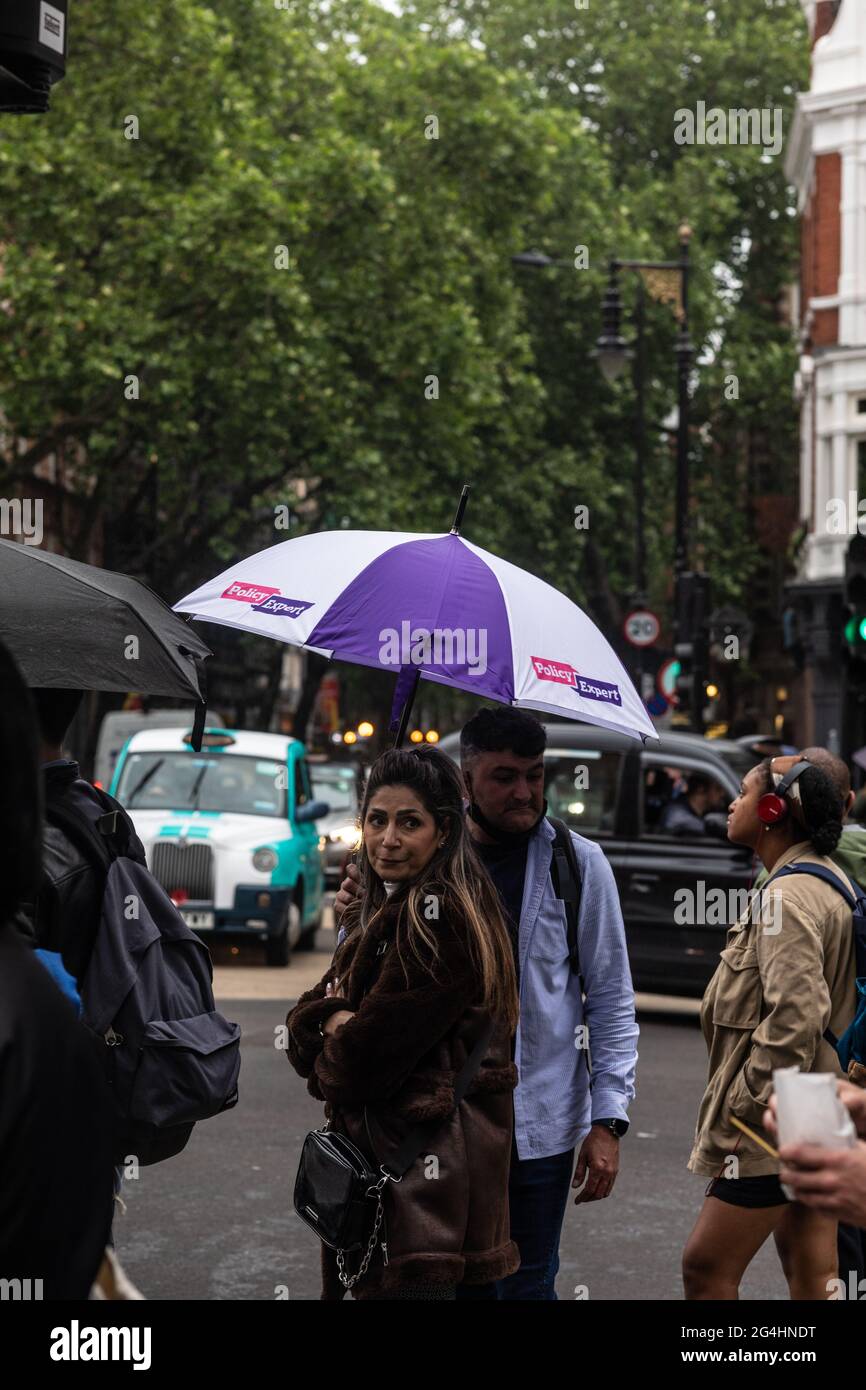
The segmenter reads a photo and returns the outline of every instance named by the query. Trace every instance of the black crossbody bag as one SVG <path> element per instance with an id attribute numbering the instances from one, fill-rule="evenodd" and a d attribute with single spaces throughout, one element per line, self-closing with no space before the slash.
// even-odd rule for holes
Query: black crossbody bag
<path id="1" fill-rule="evenodd" d="M 454 1104 L 447 1117 L 413 1127 L 390 1157 L 375 1170 L 369 1159 L 351 1140 L 327 1127 L 306 1134 L 294 1188 L 294 1210 L 328 1247 L 336 1250 L 339 1276 L 344 1287 L 349 1290 L 365 1272 L 379 1240 L 384 1215 L 383 1190 L 388 1182 L 400 1182 L 439 1128 L 455 1113 L 480 1065 L 494 1030 L 494 1023 L 490 1021 L 455 1079 Z M 345 1254 L 365 1250 L 358 1272 L 350 1277 L 345 1271 Z M 387 1265 L 387 1244 L 382 1238 L 383 1258 Z M 366 1106 L 363 1117 L 370 1138 Z"/>

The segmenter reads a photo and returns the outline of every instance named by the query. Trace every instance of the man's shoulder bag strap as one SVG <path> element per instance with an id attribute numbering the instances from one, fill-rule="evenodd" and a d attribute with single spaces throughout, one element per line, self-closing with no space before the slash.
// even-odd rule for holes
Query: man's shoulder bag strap
<path id="1" fill-rule="evenodd" d="M 551 873 L 555 894 L 564 904 L 567 927 L 567 941 L 570 964 L 573 973 L 580 975 L 578 924 L 582 888 L 581 878 L 570 830 L 564 822 L 552 817 L 547 817 L 556 832 L 552 847 Z"/>

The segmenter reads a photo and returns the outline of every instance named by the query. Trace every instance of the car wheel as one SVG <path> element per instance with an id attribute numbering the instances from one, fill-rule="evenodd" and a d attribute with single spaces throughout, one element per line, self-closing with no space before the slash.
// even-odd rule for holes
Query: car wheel
<path id="1" fill-rule="evenodd" d="M 296 934 L 299 917 L 298 905 L 293 902 L 288 904 L 281 921 L 280 929 L 276 935 L 267 937 L 265 944 L 265 957 L 267 965 L 273 967 L 284 967 L 289 965 L 291 956 L 291 942 L 290 938 Z"/>
<path id="2" fill-rule="evenodd" d="M 323 915 L 323 909 L 321 906 L 319 911 L 313 921 L 304 929 L 303 933 L 298 942 L 296 949 L 301 950 L 310 950 L 315 949 L 316 935 L 322 925 Z"/>

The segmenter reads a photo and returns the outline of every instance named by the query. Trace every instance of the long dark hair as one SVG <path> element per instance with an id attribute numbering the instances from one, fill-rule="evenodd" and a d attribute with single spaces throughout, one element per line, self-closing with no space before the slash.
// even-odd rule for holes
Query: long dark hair
<path id="1" fill-rule="evenodd" d="M 786 799 L 794 819 L 803 829 L 817 854 L 830 855 L 836 849 L 842 834 L 842 826 L 845 810 L 845 799 L 829 776 L 820 767 L 812 765 L 798 777 L 796 785 L 801 789 L 799 804 L 789 791 Z M 771 771 L 771 759 L 766 759 L 757 766 L 762 775 L 764 792 L 773 792 L 775 787 Z"/>
<path id="2" fill-rule="evenodd" d="M 425 900 L 436 899 L 443 918 L 457 917 L 466 924 L 471 957 L 478 973 L 482 1002 L 493 1016 L 503 1019 L 513 1032 L 517 1025 L 518 1003 L 513 953 L 498 894 L 474 850 L 463 812 L 465 791 L 459 769 L 448 756 L 430 745 L 414 749 L 393 749 L 382 754 L 373 765 L 366 785 L 360 817 L 362 832 L 372 799 L 383 786 L 402 785 L 416 794 L 445 838 L 419 876 L 397 887 L 390 902 L 380 877 L 370 865 L 363 840 L 357 857 L 363 890 L 342 916 L 348 937 L 367 928 L 383 913 L 393 911 L 404 924 L 407 946 L 425 970 L 438 959 L 437 924 L 424 913 Z M 334 960 L 339 972 L 339 953 Z"/>

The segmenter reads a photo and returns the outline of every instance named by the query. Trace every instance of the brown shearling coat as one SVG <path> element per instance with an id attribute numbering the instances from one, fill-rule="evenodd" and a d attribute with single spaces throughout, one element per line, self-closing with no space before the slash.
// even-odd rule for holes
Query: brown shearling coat
<path id="1" fill-rule="evenodd" d="M 439 953 L 434 979 L 409 950 L 400 904 L 395 899 L 364 932 L 357 926 L 340 950 L 338 994 L 325 998 L 326 985 L 335 982 L 334 965 L 288 1014 L 288 1058 L 315 1097 L 325 1101 L 328 1120 L 370 1157 L 370 1144 L 363 1118 L 366 1104 L 376 1159 L 381 1163 L 416 1123 L 430 1121 L 430 1142 L 400 1183 L 387 1183 L 383 1192 L 389 1264 L 384 1264 L 380 1246 L 352 1293 L 357 1298 L 386 1295 L 401 1286 L 419 1282 L 439 1284 L 483 1283 L 506 1276 L 519 1267 L 519 1254 L 509 1232 L 508 1185 L 513 1124 L 512 1093 L 517 1077 L 506 1029 L 498 1026 L 460 1107 L 452 1114 L 455 1078 L 489 1020 L 479 1001 L 478 976 L 469 956 L 465 925 L 444 908 L 435 928 Z M 323 1299 L 340 1300 L 345 1292 L 338 1278 L 335 1253 L 322 1245 Z M 330 1013 L 343 1009 L 355 1011 L 354 1017 L 326 1039 L 318 1029 Z M 347 1273 L 354 1273 L 361 1259 L 357 1253 L 346 1257 Z"/>

